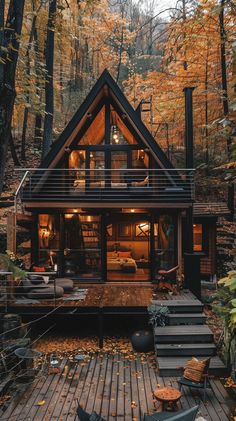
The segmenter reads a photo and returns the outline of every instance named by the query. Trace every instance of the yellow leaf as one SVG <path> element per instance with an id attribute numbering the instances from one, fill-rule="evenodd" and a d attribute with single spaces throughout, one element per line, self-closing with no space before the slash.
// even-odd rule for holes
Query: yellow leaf
<path id="1" fill-rule="evenodd" d="M 45 400 L 41 400 L 43 401 L 38 401 L 37 404 L 37 406 L 43 406 L 45 404 Z"/>

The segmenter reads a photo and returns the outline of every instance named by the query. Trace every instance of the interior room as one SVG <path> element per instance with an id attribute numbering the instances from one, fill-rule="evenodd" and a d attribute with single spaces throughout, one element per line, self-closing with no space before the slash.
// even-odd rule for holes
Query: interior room
<path id="1" fill-rule="evenodd" d="M 150 224 L 146 215 L 120 215 L 116 219 L 114 216 L 109 220 L 106 227 L 107 235 L 107 281 L 149 281 L 150 277 Z"/>

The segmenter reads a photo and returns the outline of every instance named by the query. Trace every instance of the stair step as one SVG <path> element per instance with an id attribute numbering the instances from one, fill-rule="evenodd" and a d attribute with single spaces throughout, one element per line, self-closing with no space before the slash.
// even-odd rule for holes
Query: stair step
<path id="1" fill-rule="evenodd" d="M 206 315 L 203 313 L 172 313 L 170 314 L 169 315 L 169 325 L 192 324 L 204 324 L 206 320 Z"/>
<path id="2" fill-rule="evenodd" d="M 178 325 L 177 327 L 175 326 L 156 327 L 154 330 L 155 343 L 195 343 L 204 342 L 206 343 L 213 342 L 213 334 L 207 325 Z"/>
<path id="3" fill-rule="evenodd" d="M 182 344 L 184 343 L 178 344 L 180 343 L 173 344 L 167 343 L 169 344 L 161 344 L 159 343 L 155 345 L 155 348 L 157 357 L 166 356 L 164 357 L 179 356 L 195 356 L 196 353 L 200 356 L 212 356 L 216 354 L 216 348 L 214 344 L 212 343 L 206 343 Z"/>
<path id="4" fill-rule="evenodd" d="M 189 357 L 183 357 L 185 356 L 181 357 L 157 357 L 157 361 L 159 369 L 159 375 L 162 376 L 181 376 L 183 373 L 183 369 L 182 371 L 181 367 L 184 367 L 189 359 Z M 210 363 L 209 374 L 219 376 L 223 376 L 227 374 L 226 366 L 218 356 L 215 356 L 211 358 Z M 203 359 L 200 355 L 200 360 Z M 198 358 L 197 354 L 195 357 Z"/>
<path id="5" fill-rule="evenodd" d="M 174 300 L 152 300 L 152 304 L 154 304 L 160 306 L 167 306 L 169 309 L 171 313 L 202 313 L 203 309 L 203 305 L 198 299 L 192 300 L 178 300 L 172 299 Z"/>

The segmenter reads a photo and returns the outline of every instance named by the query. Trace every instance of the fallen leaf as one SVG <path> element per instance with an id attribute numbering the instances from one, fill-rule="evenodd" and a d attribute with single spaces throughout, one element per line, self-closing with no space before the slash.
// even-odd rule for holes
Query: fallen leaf
<path id="1" fill-rule="evenodd" d="M 37 406 L 43 406 L 45 404 L 45 400 L 41 400 L 43 401 L 38 401 L 37 404 Z"/>

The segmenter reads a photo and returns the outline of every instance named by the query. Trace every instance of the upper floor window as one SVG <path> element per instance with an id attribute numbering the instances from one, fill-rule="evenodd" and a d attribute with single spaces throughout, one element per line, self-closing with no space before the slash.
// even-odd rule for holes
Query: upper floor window
<path id="1" fill-rule="evenodd" d="M 198 223 L 193 225 L 193 239 L 194 251 L 198 252 L 202 252 L 203 250 L 203 227 L 201 223 Z"/>

